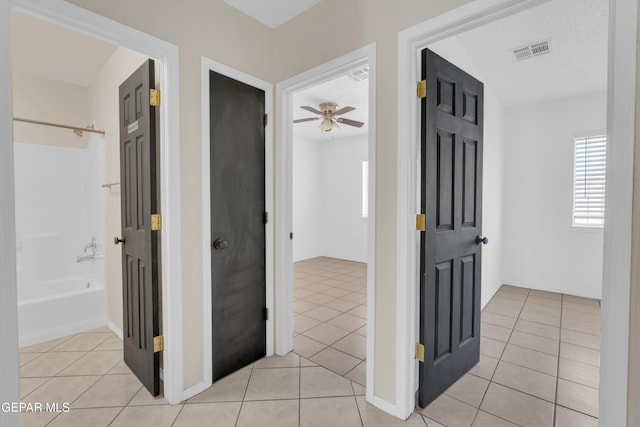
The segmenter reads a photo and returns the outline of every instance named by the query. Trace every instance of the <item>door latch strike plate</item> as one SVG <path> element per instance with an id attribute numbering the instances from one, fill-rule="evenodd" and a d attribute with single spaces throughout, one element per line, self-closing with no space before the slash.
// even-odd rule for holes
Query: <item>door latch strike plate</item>
<path id="1" fill-rule="evenodd" d="M 154 353 L 164 351 L 164 337 L 162 336 L 155 336 L 153 340 Z"/>
<path id="2" fill-rule="evenodd" d="M 426 231 L 426 215 L 424 214 L 417 214 L 416 217 L 416 230 L 419 231 Z"/>
<path id="3" fill-rule="evenodd" d="M 426 97 L 427 93 L 426 80 L 421 81 L 417 83 L 417 88 L 416 92 L 417 98 L 421 99 Z"/>
<path id="4" fill-rule="evenodd" d="M 424 362 L 424 345 L 418 343 L 416 344 L 415 353 L 415 357 L 413 357 L 421 362 Z"/>
<path id="5" fill-rule="evenodd" d="M 151 217 L 151 230 L 153 231 L 157 231 L 162 230 L 162 215 L 160 214 L 152 214 Z"/>
<path id="6" fill-rule="evenodd" d="M 161 105 L 161 97 L 160 90 L 154 89 L 150 89 L 150 106 L 157 107 Z"/>

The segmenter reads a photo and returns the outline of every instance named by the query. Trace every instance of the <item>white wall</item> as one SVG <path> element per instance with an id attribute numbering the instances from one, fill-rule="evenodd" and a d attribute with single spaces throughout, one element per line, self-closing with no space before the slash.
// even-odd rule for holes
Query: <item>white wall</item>
<path id="1" fill-rule="evenodd" d="M 362 219 L 362 161 L 368 159 L 368 137 L 364 135 L 359 137 L 327 141 L 322 147 L 322 166 L 323 204 L 321 211 L 325 221 L 323 233 L 325 256 L 367 263 L 367 219 Z"/>
<path id="2" fill-rule="evenodd" d="M 603 131 L 606 127 L 606 92 L 599 92 L 590 94 L 507 109 L 506 115 L 506 134 L 508 143 L 505 148 L 504 213 L 504 252 L 503 275 L 505 283 L 521 286 L 600 299 L 602 288 L 603 238 L 602 229 L 588 229 L 572 227 L 573 161 L 574 134 L 592 131 Z"/>
<path id="3" fill-rule="evenodd" d="M 105 156 L 104 161 L 104 173 L 101 177 L 104 183 L 113 183 L 120 182 L 119 129 L 119 85 L 131 74 L 149 58 L 143 55 L 124 48 L 118 48 L 105 64 L 88 89 L 89 115 L 99 129 L 105 130 L 104 143 Z M 117 333 L 121 333 L 123 320 L 122 307 L 122 262 L 121 247 L 113 244 L 113 237 L 121 235 L 121 200 L 120 185 L 102 189 L 105 209 L 105 225 L 103 235 L 106 271 L 105 276 L 108 304 L 108 320 Z"/>
<path id="4" fill-rule="evenodd" d="M 84 127 L 90 124 L 88 109 L 88 92 L 86 87 L 64 82 L 21 74 L 15 74 L 13 78 L 14 88 L 13 104 L 15 117 L 75 126 Z M 88 140 L 88 133 L 78 138 L 71 130 L 18 122 L 14 122 L 14 142 L 72 147 L 86 147 Z"/>
<path id="5" fill-rule="evenodd" d="M 504 171 L 503 162 L 505 142 L 504 129 L 505 125 L 504 108 L 490 85 L 484 84 L 484 126 L 483 169 L 483 221 L 482 234 L 489 239 L 489 243 L 482 248 L 482 307 L 488 302 L 502 284 L 503 246 L 503 180 Z M 452 37 L 428 46 L 430 49 L 481 81 L 485 79 L 457 37 Z"/>
<path id="6" fill-rule="evenodd" d="M 314 142 L 294 137 L 293 146 L 293 225 L 294 229 L 293 252 L 294 261 L 323 256 L 367 263 L 367 219 L 362 219 L 362 161 L 368 158 L 368 142 L 367 135 L 358 137 Z"/>
<path id="7" fill-rule="evenodd" d="M 293 216 L 293 262 L 318 257 L 324 255 L 324 244 L 321 231 L 324 227 L 324 221 L 321 212 L 322 199 L 323 195 L 321 175 L 321 151 L 322 143 L 299 138 L 295 138 L 293 142 Z"/>

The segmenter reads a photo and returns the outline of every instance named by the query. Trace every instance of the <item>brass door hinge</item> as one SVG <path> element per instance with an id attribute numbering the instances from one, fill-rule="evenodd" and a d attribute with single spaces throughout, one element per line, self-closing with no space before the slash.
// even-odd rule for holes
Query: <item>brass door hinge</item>
<path id="1" fill-rule="evenodd" d="M 417 214 L 416 217 L 416 230 L 419 231 L 426 231 L 426 215 L 424 214 Z"/>
<path id="2" fill-rule="evenodd" d="M 161 95 L 160 90 L 154 89 L 150 89 L 150 106 L 152 106 L 157 107 L 161 105 Z"/>
<path id="3" fill-rule="evenodd" d="M 268 114 L 264 114 L 264 127 L 266 127 L 268 123 Z"/>
<path id="4" fill-rule="evenodd" d="M 269 308 L 265 308 L 265 320 L 269 320 L 269 316 L 270 314 L 269 312 Z"/>
<path id="5" fill-rule="evenodd" d="M 162 230 L 162 215 L 160 214 L 152 214 L 151 217 L 151 230 L 153 231 L 157 231 Z"/>
<path id="6" fill-rule="evenodd" d="M 268 212 L 264 212 L 263 223 L 266 224 L 268 223 Z"/>
<path id="7" fill-rule="evenodd" d="M 426 80 L 423 80 L 417 83 L 417 89 L 416 94 L 417 92 L 417 98 L 421 99 L 426 97 L 427 93 Z"/>
<path id="8" fill-rule="evenodd" d="M 164 351 L 164 337 L 162 336 L 158 336 L 154 337 L 153 342 L 154 353 Z"/>
<path id="9" fill-rule="evenodd" d="M 415 357 L 413 357 L 421 362 L 424 362 L 424 345 L 418 343 L 416 344 L 415 353 Z"/>

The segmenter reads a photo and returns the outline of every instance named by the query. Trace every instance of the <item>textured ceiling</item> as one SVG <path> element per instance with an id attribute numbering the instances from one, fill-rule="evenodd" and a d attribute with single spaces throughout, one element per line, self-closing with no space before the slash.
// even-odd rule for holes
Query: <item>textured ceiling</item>
<path id="1" fill-rule="evenodd" d="M 481 73 L 485 82 L 493 88 L 505 106 L 522 104 L 606 89 L 607 76 L 608 28 L 608 0 L 554 0 L 540 6 L 464 33 L 457 37 Z M 511 51 L 515 48 L 545 39 L 551 39 L 551 53 L 517 62 Z"/>
<path id="2" fill-rule="evenodd" d="M 249 16 L 269 27 L 274 29 L 282 25 L 304 11 L 312 7 L 322 0 L 224 0 L 225 2 Z"/>
<path id="3" fill-rule="evenodd" d="M 95 78 L 99 71 L 114 52 L 117 46 L 96 39 L 24 13 L 13 12 L 13 25 L 12 29 L 13 49 L 13 69 L 15 74 L 30 75 L 37 77 L 51 79 L 83 86 L 88 86 Z"/>

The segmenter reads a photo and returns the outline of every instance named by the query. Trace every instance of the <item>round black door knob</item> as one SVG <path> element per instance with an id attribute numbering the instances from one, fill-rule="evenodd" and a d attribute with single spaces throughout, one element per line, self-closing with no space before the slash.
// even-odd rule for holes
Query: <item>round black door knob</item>
<path id="1" fill-rule="evenodd" d="M 125 242 L 125 240 L 118 237 L 114 237 L 114 244 L 117 245 L 121 243 L 124 244 Z"/>
<path id="2" fill-rule="evenodd" d="M 213 244 L 214 248 L 220 250 L 227 248 L 228 244 L 226 240 L 220 239 L 216 239 Z"/>
<path id="3" fill-rule="evenodd" d="M 488 238 L 487 237 L 477 236 L 475 241 L 477 245 L 478 244 L 485 244 L 485 246 L 488 242 Z"/>

